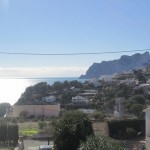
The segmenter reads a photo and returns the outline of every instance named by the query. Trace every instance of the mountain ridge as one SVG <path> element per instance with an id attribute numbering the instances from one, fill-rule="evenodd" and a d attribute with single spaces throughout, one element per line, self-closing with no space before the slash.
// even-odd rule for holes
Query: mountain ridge
<path id="1" fill-rule="evenodd" d="M 149 52 L 146 52 L 142 54 L 138 53 L 134 54 L 130 56 L 126 55 L 122 55 L 119 59 L 108 61 L 103 61 L 100 63 L 93 63 L 86 72 L 86 74 L 85 75 L 81 75 L 79 78 L 83 79 L 98 78 L 102 75 L 111 75 L 115 73 L 120 73 L 120 72 L 133 70 L 138 68 L 142 68 L 150 65 L 150 56 Z"/>

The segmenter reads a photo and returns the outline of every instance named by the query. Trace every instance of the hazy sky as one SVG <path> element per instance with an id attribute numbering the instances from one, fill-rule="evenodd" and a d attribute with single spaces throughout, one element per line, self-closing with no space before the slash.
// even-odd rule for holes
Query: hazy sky
<path id="1" fill-rule="evenodd" d="M 113 51 L 144 49 L 150 48 L 150 42 L 149 38 L 150 32 L 150 0 L 0 0 L 0 52 L 8 52 L 21 53 L 25 52 L 30 53 L 77 53 Z M 123 53 L 121 54 L 115 54 L 68 56 L 36 56 L 14 55 L 8 55 L 0 54 L 0 77 L 45 77 L 78 76 L 85 73 L 86 69 L 94 62 L 99 62 L 106 60 L 118 59 L 122 55 L 131 55 L 134 53 Z"/>

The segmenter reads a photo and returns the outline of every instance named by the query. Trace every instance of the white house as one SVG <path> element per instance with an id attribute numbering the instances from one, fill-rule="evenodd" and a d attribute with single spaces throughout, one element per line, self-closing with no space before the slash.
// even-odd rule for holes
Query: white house
<path id="1" fill-rule="evenodd" d="M 47 97 L 42 97 L 42 101 L 49 103 L 57 102 L 56 101 L 56 97 L 54 96 L 45 96 Z"/>
<path id="2" fill-rule="evenodd" d="M 146 108 L 148 109 L 143 110 L 145 113 L 145 119 L 146 123 L 145 121 L 146 127 L 146 134 L 145 132 L 146 138 L 146 150 L 150 150 L 150 107 Z"/>
<path id="3" fill-rule="evenodd" d="M 88 100 L 87 99 L 83 97 L 78 95 L 79 96 L 72 97 L 72 103 L 88 103 Z"/>

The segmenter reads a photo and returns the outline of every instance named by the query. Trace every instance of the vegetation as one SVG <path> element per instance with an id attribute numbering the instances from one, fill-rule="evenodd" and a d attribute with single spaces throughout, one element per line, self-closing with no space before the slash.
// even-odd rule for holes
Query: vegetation
<path id="1" fill-rule="evenodd" d="M 105 116 L 104 112 L 95 112 L 97 113 L 93 113 L 92 116 L 93 118 L 97 120 L 104 121 L 105 117 Z"/>
<path id="2" fill-rule="evenodd" d="M 90 82 L 86 81 L 84 84 L 77 81 L 67 81 L 61 82 L 57 81 L 52 85 L 47 84 L 46 82 L 42 82 L 37 84 L 33 86 L 28 87 L 25 91 L 21 96 L 16 105 L 27 104 L 35 104 L 37 105 L 48 104 L 42 101 L 42 97 L 46 96 L 50 94 L 56 97 L 56 101 L 61 104 L 61 108 L 63 108 L 66 110 L 74 110 L 82 108 L 89 109 L 95 109 L 100 112 L 105 112 L 102 114 L 98 114 L 98 113 L 93 116 L 96 119 L 103 120 L 103 119 L 108 116 L 106 115 L 114 112 L 115 101 L 116 97 L 122 97 L 125 99 L 124 106 L 125 113 L 128 114 L 134 115 L 137 117 L 143 117 L 143 114 L 141 110 L 145 108 L 146 106 L 150 104 L 150 93 L 143 88 L 144 87 L 134 88 L 133 84 L 129 84 L 122 82 L 117 81 L 113 82 L 109 82 L 102 80 L 96 82 L 99 82 L 101 86 L 95 87 Z M 71 101 L 72 97 L 83 93 L 86 89 L 92 89 L 97 90 L 97 93 L 93 99 L 89 104 L 72 104 Z M 20 119 L 24 119 L 27 114 L 22 112 Z"/>
<path id="3" fill-rule="evenodd" d="M 126 139 L 130 139 L 136 137 L 136 133 L 135 129 L 131 128 L 127 128 L 124 134 L 124 138 Z"/>
<path id="4" fill-rule="evenodd" d="M 77 93 L 81 92 L 79 91 L 75 92 L 71 90 L 77 88 L 79 88 L 82 92 L 83 84 L 81 83 L 76 80 L 74 81 L 68 81 L 60 82 L 58 81 L 56 82 L 52 85 L 50 85 L 45 82 L 41 82 L 33 86 L 30 86 L 26 88 L 25 92 L 24 92 L 16 103 L 16 105 L 31 104 L 43 104 L 42 100 L 41 102 L 42 97 L 49 95 L 49 93 L 54 93 L 52 94 L 57 96 L 55 97 L 58 97 L 57 101 L 63 104 L 70 102 L 71 102 L 71 99 L 73 95 L 74 97 Z"/>
<path id="5" fill-rule="evenodd" d="M 39 129 L 43 129 L 46 128 L 47 125 L 45 121 L 40 121 L 38 122 L 39 128 Z"/>
<path id="6" fill-rule="evenodd" d="M 39 130 L 35 128 L 26 128 L 22 129 L 19 129 L 19 135 L 22 136 L 26 136 L 24 137 L 28 136 L 26 137 L 32 136 L 39 133 Z"/>
<path id="7" fill-rule="evenodd" d="M 144 109 L 142 104 L 133 104 L 130 109 L 131 113 L 133 113 L 135 116 L 142 117 L 143 113 L 144 114 L 142 110 Z M 144 116 L 143 115 L 143 117 L 144 117 Z"/>
<path id="8" fill-rule="evenodd" d="M 78 150 L 124 150 L 124 146 L 121 144 L 117 142 L 106 136 L 102 135 L 96 135 L 94 136 L 89 136 L 86 141 L 87 142 L 82 142 L 79 147 Z"/>
<path id="9" fill-rule="evenodd" d="M 110 137 L 117 139 L 123 139 L 136 138 L 137 136 L 142 136 L 141 137 L 145 135 L 145 120 L 138 120 L 140 119 L 135 120 L 131 119 L 133 120 L 128 119 L 130 120 L 113 120 L 108 122 L 109 133 Z M 138 134 L 138 133 L 142 133 L 139 135 Z"/>
<path id="10" fill-rule="evenodd" d="M 56 123 L 55 125 L 54 136 L 54 145 L 56 150 L 62 150 L 66 149 L 71 150 L 77 150 L 78 147 L 81 141 L 85 141 L 87 137 L 88 136 L 93 134 L 92 124 L 90 120 L 88 119 L 87 115 L 78 111 L 71 111 L 73 112 L 68 112 L 63 115 Z"/>
<path id="11" fill-rule="evenodd" d="M 140 83 L 146 83 L 147 81 L 147 79 L 142 72 L 142 69 L 138 69 L 140 70 L 133 70 L 133 72 L 136 77 Z"/>

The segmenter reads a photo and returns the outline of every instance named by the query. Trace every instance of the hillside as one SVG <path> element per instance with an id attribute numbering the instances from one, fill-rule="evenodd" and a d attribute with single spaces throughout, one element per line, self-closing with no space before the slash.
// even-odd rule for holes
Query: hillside
<path id="1" fill-rule="evenodd" d="M 108 61 L 103 61 L 100 63 L 94 63 L 94 64 L 90 66 L 85 75 L 81 75 L 80 78 L 85 79 L 95 78 L 99 78 L 102 75 L 111 75 L 115 73 L 119 73 L 125 71 L 129 71 L 134 69 L 146 67 L 146 66 L 150 65 L 150 56 L 149 52 L 146 52 L 142 54 L 137 53 L 131 56 L 123 55 L 120 59 L 116 60 Z"/>

